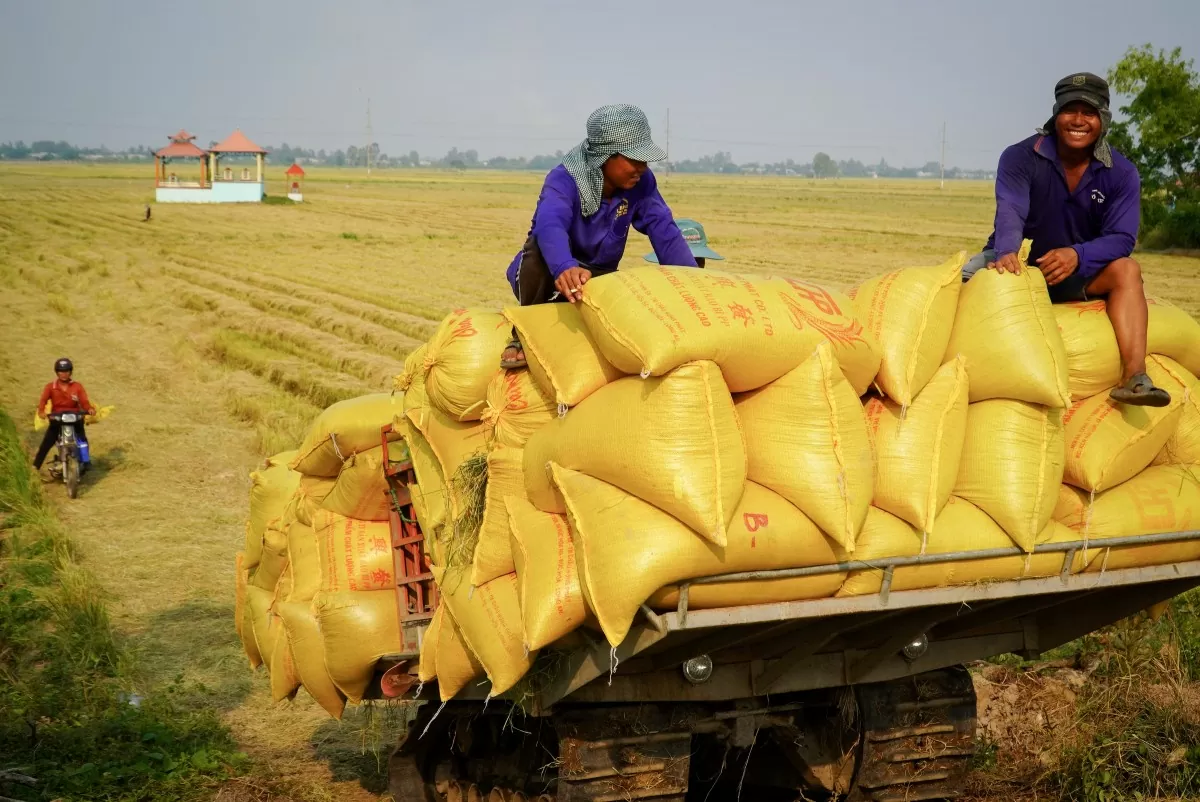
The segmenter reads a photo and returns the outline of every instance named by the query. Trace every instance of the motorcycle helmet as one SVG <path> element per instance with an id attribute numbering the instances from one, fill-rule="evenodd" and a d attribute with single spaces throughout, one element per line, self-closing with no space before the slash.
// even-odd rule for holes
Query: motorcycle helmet
<path id="1" fill-rule="evenodd" d="M 57 360 L 54 365 L 54 372 L 73 372 L 73 364 L 70 359 L 64 357 Z"/>

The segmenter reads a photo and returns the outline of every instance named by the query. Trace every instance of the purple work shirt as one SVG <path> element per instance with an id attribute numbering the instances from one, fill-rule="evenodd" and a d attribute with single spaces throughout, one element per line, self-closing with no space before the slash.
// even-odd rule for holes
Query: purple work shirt
<path id="1" fill-rule="evenodd" d="M 551 274 L 556 278 L 570 266 L 585 265 L 596 275 L 615 271 L 624 253 L 630 226 L 647 236 L 662 265 L 697 267 L 695 260 L 658 189 L 654 174 L 648 168 L 631 190 L 618 190 L 612 197 L 603 199 L 597 212 L 587 218 L 582 215 L 579 194 L 574 180 L 562 164 L 548 172 L 534 213 L 530 233 L 534 237 Z M 507 270 L 507 278 L 516 294 L 517 269 L 522 256 L 519 251 Z"/>
<path id="2" fill-rule="evenodd" d="M 996 209 L 994 231 L 985 248 L 995 250 L 997 257 L 1018 251 L 1023 239 L 1032 239 L 1031 264 L 1051 250 L 1063 247 L 1074 247 L 1079 257 L 1078 275 L 1089 279 L 1116 259 L 1129 256 L 1135 246 L 1140 220 L 1140 180 L 1136 167 L 1126 158 L 1113 149 L 1111 169 L 1093 158 L 1073 193 L 1068 190 L 1065 173 L 1058 158 L 1055 137 L 1036 135 L 1005 149 L 999 161 L 996 184 Z"/>

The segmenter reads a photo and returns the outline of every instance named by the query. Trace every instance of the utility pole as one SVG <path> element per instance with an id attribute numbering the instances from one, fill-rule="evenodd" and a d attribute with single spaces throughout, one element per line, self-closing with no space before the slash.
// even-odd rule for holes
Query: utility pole
<path id="1" fill-rule="evenodd" d="M 940 170 L 940 189 L 944 189 L 945 159 L 946 131 L 946 124 L 944 121 L 942 131 Z"/>
<path id="2" fill-rule="evenodd" d="M 670 110 L 668 106 L 666 116 L 665 146 L 666 156 L 666 166 L 665 173 L 669 173 L 670 167 Z"/>
<path id="3" fill-rule="evenodd" d="M 366 154 L 366 171 L 368 178 L 371 173 L 371 148 L 373 139 L 370 106 L 370 100 L 368 96 L 367 101 Z"/>

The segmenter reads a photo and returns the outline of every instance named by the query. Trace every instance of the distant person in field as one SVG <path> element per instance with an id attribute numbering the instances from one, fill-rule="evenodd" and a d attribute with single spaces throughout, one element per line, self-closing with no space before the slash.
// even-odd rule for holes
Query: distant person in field
<path id="1" fill-rule="evenodd" d="M 73 424 L 66 424 L 74 427 L 78 443 L 88 443 L 82 416 L 86 414 L 95 415 L 97 410 L 91 403 L 82 384 L 73 380 L 73 364 L 70 359 L 64 357 L 57 360 L 54 365 L 56 379 L 45 386 L 39 399 L 37 413 L 44 421 L 51 414 L 74 412 L 80 414 L 80 420 Z M 33 462 L 34 470 L 40 470 L 46 456 L 56 443 L 62 426 L 59 422 L 51 420 Z M 90 466 L 90 462 L 83 462 L 81 471 L 86 472 Z M 48 401 L 51 408 L 48 414 L 46 408 Z"/>
<path id="2" fill-rule="evenodd" d="M 708 240 L 703 226 L 695 220 L 684 218 L 674 220 L 699 268 L 704 268 L 707 260 L 722 260 L 725 259 L 709 247 Z M 646 261 L 656 264 L 660 261 L 656 253 L 652 252 L 643 256 Z"/>
<path id="3" fill-rule="evenodd" d="M 963 267 L 964 282 L 984 267 L 1018 274 L 1021 269 L 1017 254 L 1023 239 L 1032 239 L 1030 262 L 1038 267 L 1046 279 L 1052 303 L 1061 303 L 1104 297 L 1120 351 L 1123 373 L 1119 384 L 1109 394 L 1117 402 L 1146 406 L 1167 406 L 1170 394 L 1154 385 L 1146 373 L 1147 322 L 1148 312 L 1139 263 L 1130 257 L 1136 242 L 1140 215 L 1140 178 L 1134 165 L 1105 141 L 1111 122 L 1109 86 L 1105 80 L 1089 72 L 1067 76 L 1056 84 L 1053 116 L 1037 134 L 1005 149 L 998 163 L 994 231 L 984 250 Z"/>
<path id="4" fill-rule="evenodd" d="M 590 114 L 586 126 L 587 138 L 565 156 L 562 163 L 547 174 L 526 242 L 507 269 L 507 278 L 521 306 L 560 301 L 577 302 L 588 279 L 616 271 L 623 256 L 630 226 L 647 236 L 662 264 L 693 267 L 697 264 L 657 187 L 656 180 L 647 163 L 664 159 L 667 154 L 652 141 L 649 123 L 644 112 L 632 105 L 609 105 Z M 508 368 L 525 366 L 523 347 L 515 336 L 503 353 L 502 366 Z"/>

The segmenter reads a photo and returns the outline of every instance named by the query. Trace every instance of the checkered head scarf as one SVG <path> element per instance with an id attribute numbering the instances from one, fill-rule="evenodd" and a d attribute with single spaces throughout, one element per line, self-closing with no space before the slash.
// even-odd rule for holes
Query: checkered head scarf
<path id="1" fill-rule="evenodd" d="M 603 184 L 602 165 L 616 153 L 636 161 L 651 162 L 666 159 L 666 153 L 653 142 L 647 117 L 639 107 L 625 104 L 603 106 L 588 117 L 586 128 L 587 138 L 565 155 L 562 162 L 575 182 L 579 193 L 583 217 L 589 217 L 599 209 L 602 198 Z"/>

